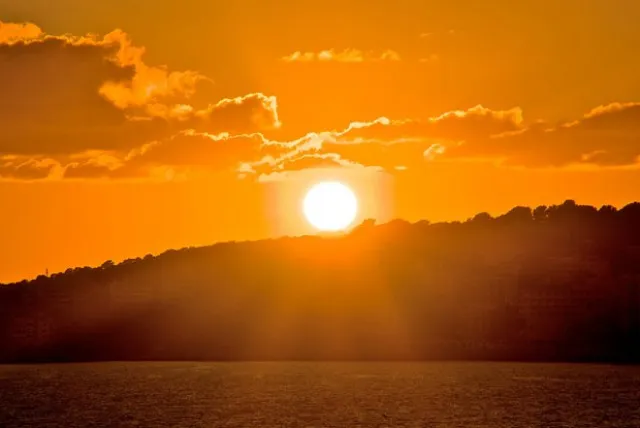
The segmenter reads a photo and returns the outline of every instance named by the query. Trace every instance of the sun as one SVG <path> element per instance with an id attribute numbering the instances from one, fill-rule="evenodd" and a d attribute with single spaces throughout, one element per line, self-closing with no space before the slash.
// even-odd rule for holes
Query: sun
<path id="1" fill-rule="evenodd" d="M 306 193 L 303 203 L 303 212 L 308 222 L 317 229 L 323 231 L 338 231 L 347 228 L 355 219 L 357 212 L 358 204 L 357 199 L 354 193 L 348 186 L 336 181 L 329 181 L 316 184 Z"/>

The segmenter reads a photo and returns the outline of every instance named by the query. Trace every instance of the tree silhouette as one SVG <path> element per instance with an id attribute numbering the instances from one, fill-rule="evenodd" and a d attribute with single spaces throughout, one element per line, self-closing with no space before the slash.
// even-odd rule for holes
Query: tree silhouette
<path id="1" fill-rule="evenodd" d="M 497 218 L 483 212 L 464 222 L 436 223 L 396 220 L 381 225 L 368 218 L 349 233 L 326 236 L 286 237 L 255 242 L 221 243 L 207 247 L 170 250 L 157 256 L 148 255 L 118 263 L 107 261 L 97 268 L 79 267 L 29 281 L 0 285 L 0 361 L 70 361 L 102 359 L 273 359 L 328 358 L 332 359 L 443 358 L 609 361 L 639 361 L 640 325 L 640 203 L 630 204 L 619 210 L 608 205 L 596 209 L 570 200 L 558 205 L 514 208 Z"/>

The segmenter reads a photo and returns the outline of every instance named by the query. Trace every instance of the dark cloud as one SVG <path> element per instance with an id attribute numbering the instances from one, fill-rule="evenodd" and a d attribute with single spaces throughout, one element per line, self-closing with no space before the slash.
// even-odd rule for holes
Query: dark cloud
<path id="1" fill-rule="evenodd" d="M 505 165 L 532 167 L 561 167 L 573 164 L 582 164 L 604 166 L 622 166 L 636 164 L 640 155 L 640 103 L 615 103 L 595 108 L 578 120 L 553 126 L 545 123 L 536 123 L 518 132 L 513 132 L 487 138 L 469 139 L 463 144 L 447 149 L 445 156 L 451 158 L 461 157 L 474 158 L 478 157 L 483 158 L 490 157 L 502 160 Z"/>
<path id="2" fill-rule="evenodd" d="M 276 98 L 257 93 L 221 100 L 202 109 L 187 104 L 198 83 L 207 79 L 196 72 L 188 71 L 170 71 L 163 67 L 148 66 L 142 59 L 145 49 L 133 45 L 126 33 L 116 30 L 101 38 L 94 36 L 47 36 L 34 24 L 0 24 L 0 154 L 62 156 L 89 150 L 116 150 L 127 151 L 156 140 L 163 140 L 183 130 L 192 128 L 204 132 L 226 132 L 243 133 L 279 127 Z"/>
<path id="3" fill-rule="evenodd" d="M 128 162 L 145 165 L 174 165 L 207 167 L 215 170 L 228 168 L 245 161 L 258 160 L 260 155 L 260 149 L 264 139 L 261 134 L 249 134 L 233 135 L 225 134 L 215 135 L 203 133 L 184 132 L 165 140 L 149 144 L 130 154 Z"/>
<path id="4" fill-rule="evenodd" d="M 269 96 L 259 93 L 254 93 L 230 99 L 224 99 L 201 110 L 184 112 L 173 117 L 181 121 L 181 126 L 201 132 L 214 133 L 226 132 L 233 133 L 242 133 L 273 129 L 280 127 L 280 123 L 277 110 L 277 99 L 273 96 Z"/>
<path id="5" fill-rule="evenodd" d="M 27 180 L 38 180 L 51 178 L 55 170 L 60 168 L 60 165 L 52 159 L 46 158 L 42 158 L 6 157 L 4 158 L 0 157 L 0 178 L 4 179 Z"/>
<path id="6" fill-rule="evenodd" d="M 0 132 L 0 153 L 36 154 L 63 153 L 85 148 L 104 148 L 127 143 L 121 141 L 128 131 L 121 128 L 132 128 L 134 135 L 147 124 L 139 123 L 129 124 L 121 111 L 98 93 L 101 84 L 107 80 L 118 81 L 132 78 L 134 71 L 130 66 L 123 67 L 104 58 L 116 53 L 115 47 L 78 44 L 72 44 L 64 38 L 46 38 L 33 41 L 21 41 L 8 44 L 0 44 Z"/>
<path id="7" fill-rule="evenodd" d="M 247 134 L 231 135 L 227 133 L 217 134 L 200 133 L 191 130 L 181 132 L 171 137 L 143 145 L 120 157 L 102 154 L 97 154 L 68 164 L 64 174 L 64 178 L 129 178 L 161 175 L 168 171 L 224 171 L 235 172 L 239 170 L 242 163 L 259 161 L 264 154 L 261 148 L 270 143 L 260 134 Z"/>

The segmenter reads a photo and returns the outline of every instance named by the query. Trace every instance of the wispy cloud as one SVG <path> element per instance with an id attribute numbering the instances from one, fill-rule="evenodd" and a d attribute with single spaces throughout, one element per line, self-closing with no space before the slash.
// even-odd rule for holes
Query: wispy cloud
<path id="1" fill-rule="evenodd" d="M 435 54 L 430 54 L 432 55 L 427 55 L 429 56 L 419 58 L 419 62 L 422 63 L 434 63 L 439 61 L 439 56 Z"/>
<path id="2" fill-rule="evenodd" d="M 381 52 L 366 51 L 351 48 L 341 50 L 329 49 L 316 52 L 309 52 L 297 51 L 280 59 L 286 62 L 311 62 L 315 61 L 324 62 L 328 62 L 332 61 L 337 62 L 356 63 L 382 61 L 398 61 L 401 59 L 399 54 L 393 50 L 385 50 Z"/>
<path id="3" fill-rule="evenodd" d="M 400 173 L 408 169 L 421 168 L 428 162 L 470 160 L 489 161 L 507 166 L 542 167 L 561 167 L 577 165 L 615 166 L 636 165 L 640 151 L 637 141 L 640 137 L 640 103 L 615 103 L 594 108 L 578 120 L 552 125 L 541 122 L 525 125 L 521 109 L 494 110 L 481 106 L 448 112 L 424 119 L 392 119 L 381 117 L 371 121 L 352 122 L 343 129 L 309 133 L 295 140 L 285 141 L 270 140 L 263 132 L 239 133 L 222 132 L 215 134 L 186 129 L 165 138 L 154 140 L 127 151 L 106 151 L 94 150 L 63 156 L 29 155 L 5 155 L 0 158 L 0 177 L 29 180 L 70 178 L 81 179 L 109 178 L 114 179 L 167 179 L 186 178 L 209 172 L 222 172 L 261 181 L 291 177 L 290 173 L 321 168 L 371 168 Z"/>

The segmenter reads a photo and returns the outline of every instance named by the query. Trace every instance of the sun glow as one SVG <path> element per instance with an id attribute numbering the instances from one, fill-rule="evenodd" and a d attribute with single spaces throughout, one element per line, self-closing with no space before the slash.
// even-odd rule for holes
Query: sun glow
<path id="1" fill-rule="evenodd" d="M 317 229 L 323 231 L 338 231 L 347 228 L 354 220 L 357 214 L 358 204 L 356 196 L 350 188 L 340 182 L 334 181 L 332 182 L 322 182 L 313 186 L 307 193 L 303 202 L 303 212 L 308 222 Z"/>

